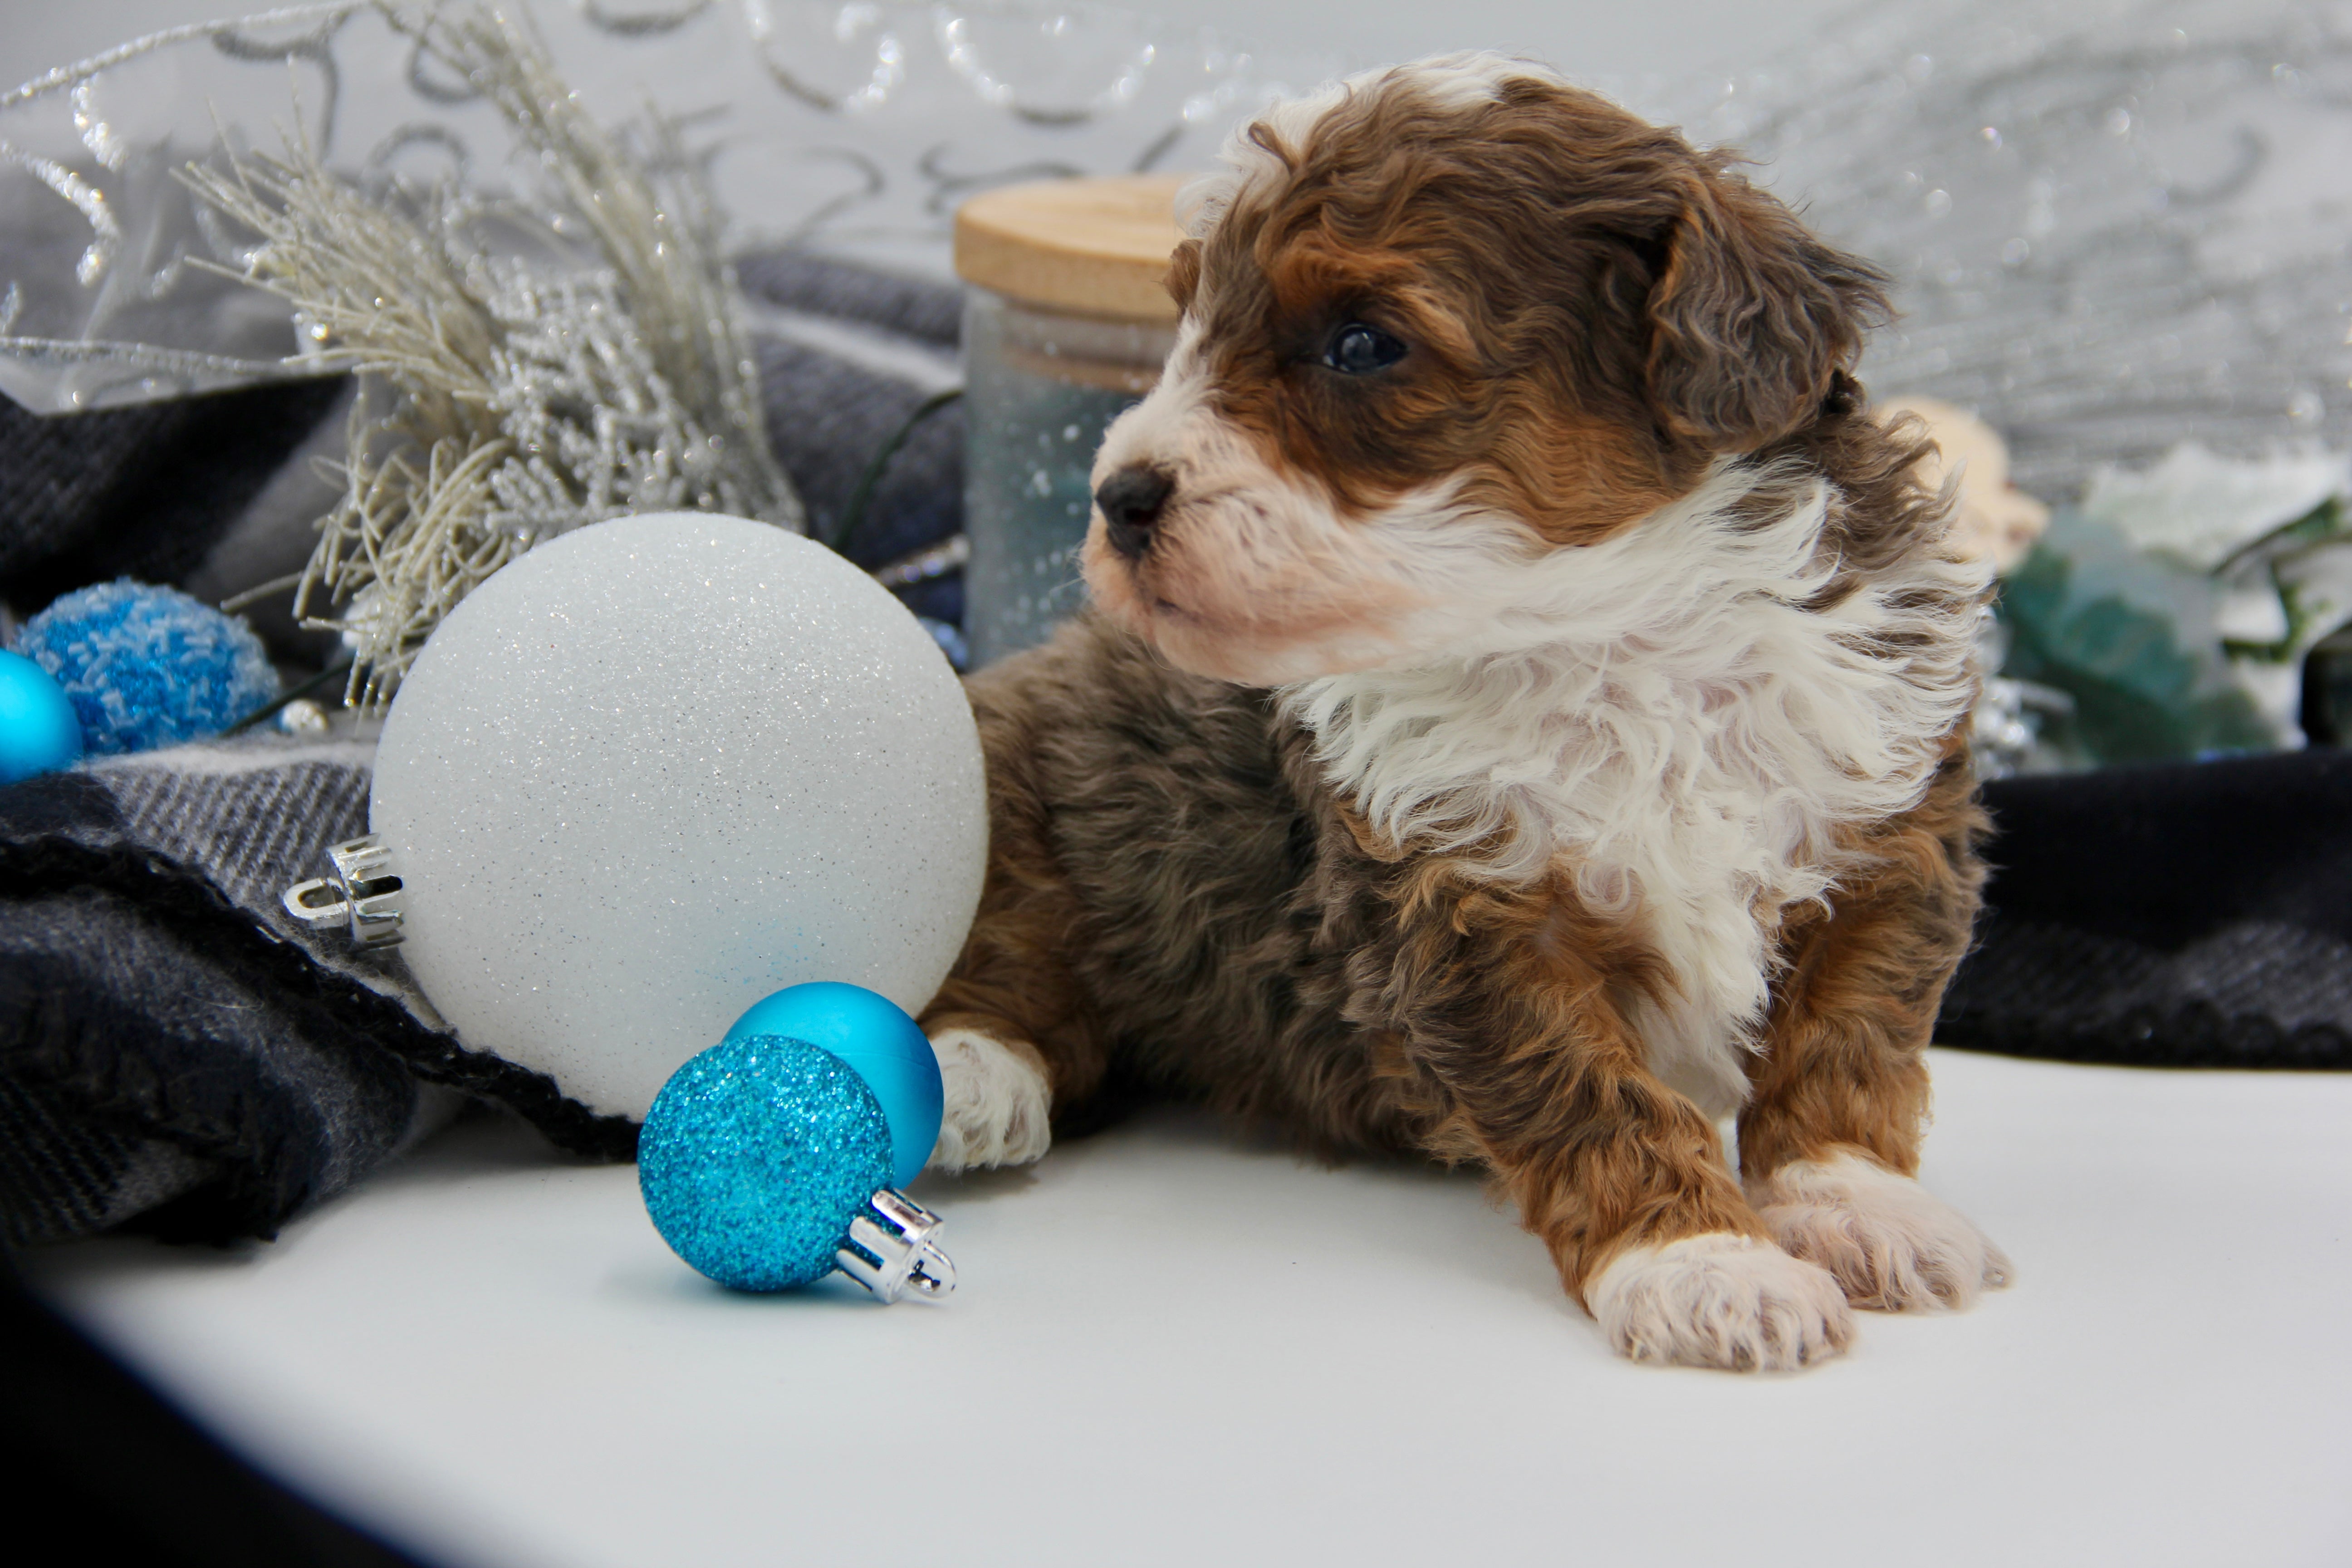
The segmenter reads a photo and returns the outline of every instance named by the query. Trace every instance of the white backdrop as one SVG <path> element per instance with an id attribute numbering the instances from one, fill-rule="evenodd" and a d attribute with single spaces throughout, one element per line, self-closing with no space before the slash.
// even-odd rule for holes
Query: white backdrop
<path id="1" fill-rule="evenodd" d="M 1502 47 L 1542 57 L 1579 78 L 1667 78 L 1747 62 L 1817 26 L 1822 19 L 1852 6 L 1853 0 L 1652 0 L 1637 6 L 1616 0 L 1148 0 L 1125 7 L 1215 28 L 1246 43 L 1287 56 L 1333 56 L 1350 65 L 1367 65 L 1464 47 Z M 263 9 L 269 0 L 0 0 L 0 83 L 12 86 L 43 70 L 154 29 Z M 631 9 L 628 0 L 615 0 L 606 9 Z M 570 5 L 575 0 L 536 0 L 541 5 Z M 659 0 L 644 0 L 646 9 L 665 8 Z"/>

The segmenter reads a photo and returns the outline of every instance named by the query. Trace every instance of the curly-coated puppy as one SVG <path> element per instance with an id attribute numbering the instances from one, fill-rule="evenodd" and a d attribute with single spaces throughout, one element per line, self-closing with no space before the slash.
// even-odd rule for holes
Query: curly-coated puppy
<path id="1" fill-rule="evenodd" d="M 990 769 L 992 860 L 975 931 L 925 1022 L 950 1077 L 943 1167 L 1030 1160 L 1109 1082 L 1137 1083 L 1291 1128 L 1324 1150 L 1410 1150 L 1486 1166 L 1615 1346 L 1633 1357 L 1742 1368 L 1784 1368 L 1835 1352 L 1851 1334 L 1850 1307 L 1957 1307 L 2006 1275 L 2000 1252 L 1913 1180 L 1929 1088 L 1921 1052 L 1978 907 L 1977 811 L 1962 731 L 1976 689 L 1969 651 L 1987 580 L 1944 545 L 1945 508 L 1912 478 L 1923 443 L 1873 422 L 1847 370 L 1885 303 L 1879 271 L 1826 245 L 1713 155 L 1527 63 L 1472 55 L 1371 73 L 1265 112 L 1185 195 L 1170 287 L 1183 309 L 1178 342 L 1156 390 L 1108 432 L 1084 562 L 1093 605 L 1053 640 L 970 681 Z M 1728 1169 L 1715 1119 L 1738 1112 L 1740 1177 Z"/>

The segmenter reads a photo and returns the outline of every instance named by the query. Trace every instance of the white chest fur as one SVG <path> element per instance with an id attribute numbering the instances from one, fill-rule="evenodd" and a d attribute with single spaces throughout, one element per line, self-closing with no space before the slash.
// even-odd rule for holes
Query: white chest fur
<path id="1" fill-rule="evenodd" d="M 1634 1005 L 1654 1070 L 1720 1116 L 1745 1094 L 1743 1061 L 1769 995 L 1772 931 L 1788 906 L 1827 896 L 1843 872 L 1838 829 L 1895 815 L 1918 803 L 1937 759 L 1939 738 L 1964 716 L 1973 692 L 1969 650 L 1983 581 L 1979 568 L 1927 557 L 1901 565 L 1826 609 L 1804 607 L 1834 570 L 1819 547 L 1831 495 L 1824 487 L 1766 524 L 1740 521 L 1728 509 L 1760 480 L 1752 471 L 1724 467 L 1694 494 L 1601 544 L 1530 554 L 1524 530 L 1420 498 L 1370 525 L 1400 557 L 1428 562 L 1446 607 L 1414 642 L 1443 653 L 1286 688 L 1286 709 L 1318 735 L 1329 778 L 1376 826 L 1409 847 L 1476 850 L 1485 875 L 1517 881 L 1564 869 L 1588 909 L 1636 923 L 1664 961 L 1675 990 L 1664 1005 Z"/>

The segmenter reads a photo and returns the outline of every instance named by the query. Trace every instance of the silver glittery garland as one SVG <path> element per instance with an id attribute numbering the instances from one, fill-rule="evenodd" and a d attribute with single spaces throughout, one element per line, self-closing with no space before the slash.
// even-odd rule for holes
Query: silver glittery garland
<path id="1" fill-rule="evenodd" d="M 240 276 L 289 302 L 318 361 L 363 377 L 350 421 L 341 501 L 323 519 L 314 556 L 292 588 L 306 625 L 341 631 L 354 653 L 346 700 L 379 708 L 439 620 L 478 584 L 534 544 L 588 523 L 635 512 L 706 509 L 801 527 L 803 510 L 766 443 L 754 365 L 711 213 L 678 157 L 650 165 L 587 116 L 524 27 L 488 9 L 464 5 L 395 20 L 502 112 L 548 174 L 539 208 L 488 203 L 461 188 L 372 194 L 326 170 L 302 143 L 182 174 L 200 199 L 261 237 Z M 493 250 L 484 233 L 523 234 L 536 255 Z"/>

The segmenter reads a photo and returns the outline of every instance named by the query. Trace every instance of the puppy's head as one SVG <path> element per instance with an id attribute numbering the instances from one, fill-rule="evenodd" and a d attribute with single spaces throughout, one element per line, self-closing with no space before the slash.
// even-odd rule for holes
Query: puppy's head
<path id="1" fill-rule="evenodd" d="M 1816 240 L 1785 208 L 1678 138 L 1524 62 L 1470 55 L 1371 73 L 1269 111 L 1229 142 L 1220 172 L 1189 187 L 1169 286 L 1184 311 L 1177 346 L 1154 393 L 1112 426 L 1097 459 L 1085 572 L 1097 604 L 1182 668 L 1265 686 L 1441 653 L 1475 620 L 1506 612 L 1495 587 L 1529 559 L 1597 543 L 1693 489 L 1717 457 L 1764 447 L 1817 417 L 1832 382 L 1884 306 L 1880 273 Z"/>

